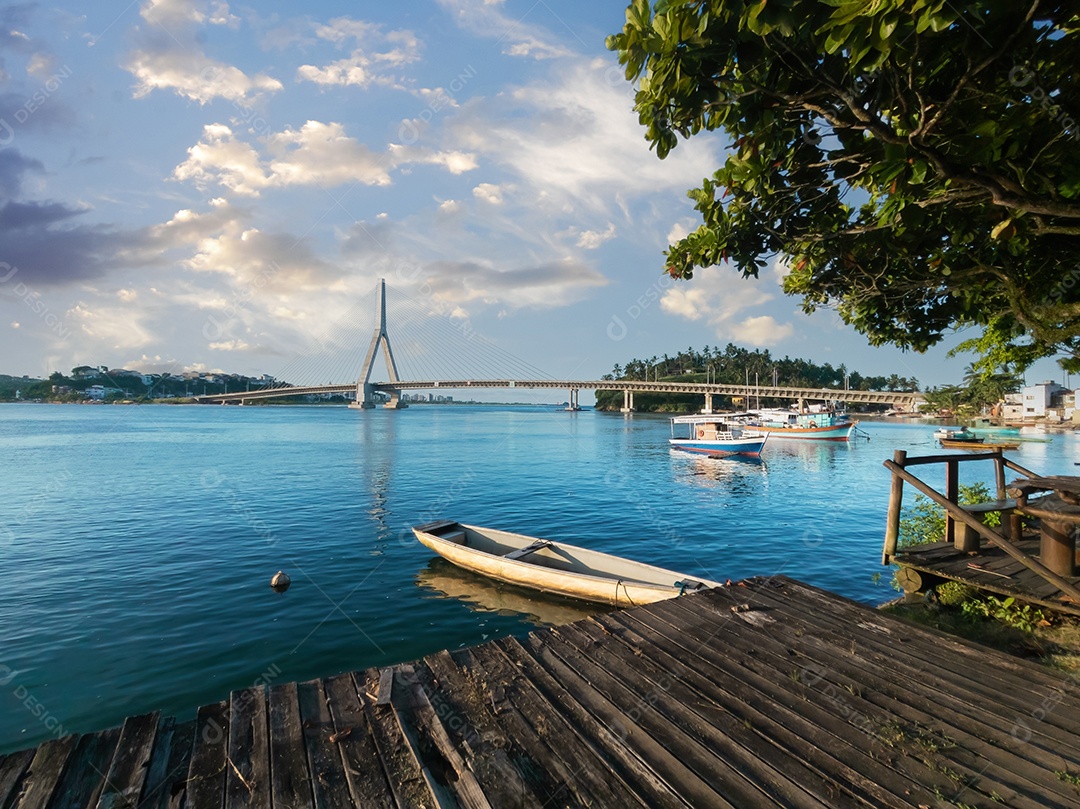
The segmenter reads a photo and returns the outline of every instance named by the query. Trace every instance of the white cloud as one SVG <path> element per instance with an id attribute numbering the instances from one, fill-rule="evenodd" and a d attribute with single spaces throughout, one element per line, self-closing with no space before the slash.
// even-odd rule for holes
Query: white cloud
<path id="1" fill-rule="evenodd" d="M 503 190 L 499 185 L 488 183 L 482 183 L 473 188 L 473 194 L 476 198 L 493 205 L 499 205 L 503 204 Z"/>
<path id="2" fill-rule="evenodd" d="M 744 317 L 740 322 L 735 319 L 750 309 L 768 303 L 775 296 L 759 287 L 759 283 L 749 279 L 739 282 L 730 268 L 713 266 L 698 270 L 691 281 L 677 283 L 666 290 L 660 301 L 662 310 L 685 320 L 705 322 L 720 340 L 731 340 L 758 346 L 772 345 L 790 336 L 793 332 L 793 325 L 778 323 L 773 317 L 765 315 Z"/>
<path id="3" fill-rule="evenodd" d="M 539 8 L 550 10 L 545 3 L 534 4 L 524 17 L 516 18 L 508 16 L 501 10 L 502 3 L 489 0 L 439 0 L 439 4 L 451 14 L 460 27 L 478 36 L 495 39 L 505 55 L 546 59 L 569 56 L 571 52 L 562 45 L 547 31 L 530 20 L 530 15 Z M 553 13 L 551 22 L 559 22 Z"/>
<path id="4" fill-rule="evenodd" d="M 136 31 L 137 46 L 123 67 L 136 78 L 134 93 L 136 98 L 144 97 L 155 90 L 172 90 L 182 97 L 205 104 L 219 97 L 234 101 L 241 101 L 260 94 L 277 92 L 283 88 L 281 82 L 265 74 L 248 75 L 239 68 L 208 56 L 204 51 L 200 35 L 200 30 L 208 24 L 236 28 L 240 22 L 225 2 L 201 2 L 197 0 L 151 0 L 139 10 L 145 25 Z"/>
<path id="5" fill-rule="evenodd" d="M 21 324 L 17 321 L 13 321 L 9 326 L 13 329 L 17 329 L 21 328 Z"/>
<path id="6" fill-rule="evenodd" d="M 609 280 L 591 266 L 572 258 L 566 258 L 511 270 L 499 270 L 487 262 L 475 261 L 438 261 L 425 264 L 422 270 L 424 285 L 441 304 L 459 306 L 472 302 L 480 302 L 486 305 L 508 305 L 515 308 L 551 308 L 564 306 L 582 299 L 590 289 L 606 285 Z"/>
<path id="7" fill-rule="evenodd" d="M 95 306 L 81 301 L 65 313 L 66 320 L 81 330 L 85 336 L 96 342 L 99 346 L 114 350 L 126 350 L 143 347 L 153 341 L 153 336 L 143 322 L 144 314 L 128 307 Z"/>
<path id="8" fill-rule="evenodd" d="M 474 155 L 459 151 L 439 151 L 391 144 L 385 153 L 378 154 L 348 135 L 341 123 L 308 121 L 298 131 L 290 128 L 266 137 L 268 158 L 263 158 L 251 144 L 236 139 L 231 129 L 223 124 L 205 125 L 202 140 L 188 150 L 188 159 L 173 170 L 177 180 L 190 180 L 202 189 L 216 183 L 241 195 L 257 196 L 266 188 L 302 185 L 336 186 L 350 182 L 382 187 L 391 183 L 390 170 L 411 164 L 428 164 L 441 166 L 452 174 L 460 174 L 478 167 Z"/>
<path id="9" fill-rule="evenodd" d="M 516 173 L 535 194 L 537 202 L 558 210 L 590 209 L 606 212 L 625 197 L 650 196 L 669 190 L 681 190 L 693 186 L 714 172 L 719 160 L 716 148 L 718 141 L 706 135 L 680 145 L 662 162 L 650 151 L 633 109 L 633 91 L 618 72 L 614 82 L 610 63 L 605 59 L 563 61 L 554 71 L 552 77 L 501 94 L 489 100 L 479 98 L 462 105 L 460 112 L 447 122 L 451 143 Z"/>
<path id="10" fill-rule="evenodd" d="M 188 159 L 174 169 L 174 177 L 179 180 L 191 180 L 201 188 L 216 183 L 243 195 L 256 196 L 271 183 L 260 163 L 259 155 L 251 145 L 235 139 L 230 128 L 220 124 L 211 124 L 204 127 L 202 141 L 188 149 Z"/>
<path id="11" fill-rule="evenodd" d="M 250 344 L 240 339 L 227 340 L 229 341 L 211 342 L 207 345 L 211 350 L 222 351 L 244 351 L 251 348 Z"/>
<path id="12" fill-rule="evenodd" d="M 737 325 L 734 332 L 742 342 L 755 346 L 769 346 L 774 345 L 791 336 L 794 332 L 794 327 L 790 324 L 780 324 L 770 315 L 746 318 Z"/>
<path id="13" fill-rule="evenodd" d="M 384 33 L 381 26 L 363 21 L 342 17 L 316 27 L 316 36 L 339 45 L 352 39 L 355 46 L 348 57 L 336 60 L 321 67 L 310 64 L 301 65 L 296 72 L 298 80 L 311 82 L 325 86 L 353 86 L 366 87 L 376 84 L 404 88 L 404 80 L 393 69 L 418 61 L 421 43 L 410 30 L 397 30 Z"/>
<path id="14" fill-rule="evenodd" d="M 602 232 L 587 230 L 581 233 L 577 242 L 577 246 L 586 249 L 596 249 L 616 235 L 616 227 L 613 223 L 609 223 L 607 229 Z"/>
<path id="15" fill-rule="evenodd" d="M 698 223 L 693 220 L 685 219 L 674 223 L 665 238 L 669 245 L 674 244 L 687 236 L 691 232 L 696 229 Z"/>
<path id="16" fill-rule="evenodd" d="M 37 52 L 32 55 L 29 60 L 26 69 L 28 74 L 42 80 L 48 79 L 54 74 L 56 66 L 56 59 L 53 55 L 41 52 Z"/>
<path id="17" fill-rule="evenodd" d="M 134 92 L 136 98 L 144 97 L 156 89 L 173 89 L 178 95 L 203 104 L 219 97 L 238 102 L 260 92 L 275 92 L 282 89 L 282 83 L 264 74 L 249 76 L 239 69 L 208 57 L 200 51 L 185 49 L 168 49 L 162 50 L 140 49 L 133 54 L 125 67 L 137 80 Z"/>

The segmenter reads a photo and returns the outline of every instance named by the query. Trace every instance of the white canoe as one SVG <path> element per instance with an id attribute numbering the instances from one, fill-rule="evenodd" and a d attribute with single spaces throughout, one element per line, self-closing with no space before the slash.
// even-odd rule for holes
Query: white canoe
<path id="1" fill-rule="evenodd" d="M 718 582 L 690 577 L 677 572 L 572 545 L 541 540 L 534 537 L 447 521 L 440 521 L 417 526 L 412 529 L 419 542 L 456 565 L 507 583 L 575 598 L 622 607 L 656 602 L 700 589 L 721 586 Z"/>

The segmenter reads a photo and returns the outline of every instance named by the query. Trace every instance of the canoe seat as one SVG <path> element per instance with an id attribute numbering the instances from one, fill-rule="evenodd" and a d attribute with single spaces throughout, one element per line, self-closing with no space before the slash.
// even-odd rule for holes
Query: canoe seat
<path id="1" fill-rule="evenodd" d="M 680 595 L 687 592 L 694 592 L 703 589 L 707 589 L 705 585 L 702 582 L 687 578 L 674 583 L 674 586 L 680 587 Z"/>
<path id="2" fill-rule="evenodd" d="M 553 546 L 551 542 L 546 540 L 538 540 L 525 547 L 515 550 L 503 555 L 503 559 L 514 560 L 520 559 L 542 549 Z"/>

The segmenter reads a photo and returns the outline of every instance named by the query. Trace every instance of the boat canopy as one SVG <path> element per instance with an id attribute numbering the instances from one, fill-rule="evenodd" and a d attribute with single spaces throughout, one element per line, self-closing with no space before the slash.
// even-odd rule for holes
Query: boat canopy
<path id="1" fill-rule="evenodd" d="M 701 414 L 672 417 L 671 420 L 672 424 L 723 423 L 738 418 L 742 418 L 751 415 L 747 412 L 738 412 L 734 413 Z"/>

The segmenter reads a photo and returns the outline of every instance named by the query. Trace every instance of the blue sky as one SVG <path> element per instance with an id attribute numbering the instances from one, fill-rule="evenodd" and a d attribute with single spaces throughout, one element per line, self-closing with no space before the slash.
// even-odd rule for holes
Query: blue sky
<path id="1" fill-rule="evenodd" d="M 628 359 L 731 341 L 862 371 L 916 376 L 925 386 L 958 380 L 970 358 L 945 359 L 946 346 L 923 356 L 872 347 L 827 311 L 808 318 L 779 289 L 779 269 L 747 282 L 727 267 L 704 270 L 690 283 L 671 282 L 662 272 L 665 245 L 697 224 L 686 191 L 723 161 L 724 142 L 713 136 L 682 144 L 663 162 L 650 153 L 632 109 L 632 89 L 602 42 L 623 23 L 625 2 L 439 0 L 404 3 L 323 2 L 238 4 L 206 0 L 147 0 L 141 3 L 9 3 L 0 8 L 0 318 L 5 350 L 0 372 L 39 375 L 88 363 L 153 371 L 183 369 L 276 374 L 385 277 L 390 285 L 555 377 L 594 378 Z M 1061 375 L 1047 362 L 1028 378 Z"/>

